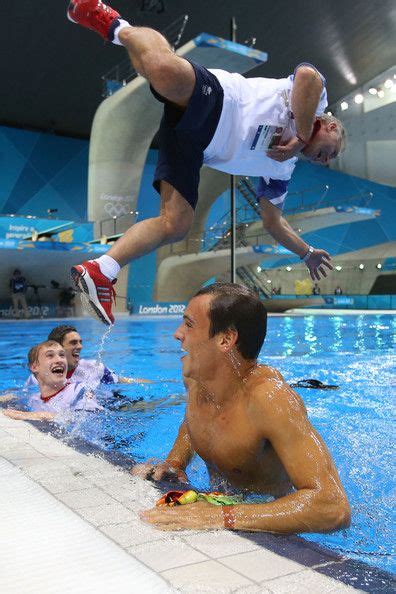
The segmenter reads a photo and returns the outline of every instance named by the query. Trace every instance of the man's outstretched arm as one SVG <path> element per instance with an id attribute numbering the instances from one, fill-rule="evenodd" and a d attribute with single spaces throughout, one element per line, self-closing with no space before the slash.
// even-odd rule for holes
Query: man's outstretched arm
<path id="1" fill-rule="evenodd" d="M 320 280 L 320 276 L 327 277 L 326 268 L 332 271 L 331 256 L 324 250 L 312 248 L 295 232 L 287 221 L 282 215 L 281 209 L 274 205 L 264 197 L 260 199 L 261 213 L 264 227 L 272 237 L 282 245 L 303 259 L 310 272 L 312 280 Z"/>
<path id="2" fill-rule="evenodd" d="M 8 408 L 8 409 L 3 410 L 3 414 L 8 417 L 17 420 L 25 420 L 48 421 L 52 421 L 55 419 L 55 415 L 53 413 L 45 411 L 23 411 L 15 409 Z"/>

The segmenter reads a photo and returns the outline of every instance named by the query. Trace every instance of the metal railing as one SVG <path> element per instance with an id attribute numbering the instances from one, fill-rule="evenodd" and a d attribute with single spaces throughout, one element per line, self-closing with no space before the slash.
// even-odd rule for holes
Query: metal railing
<path id="1" fill-rule="evenodd" d="M 113 67 L 106 73 L 102 76 L 103 84 L 103 89 L 102 96 L 107 97 L 111 95 L 117 90 L 138 76 L 137 72 L 133 67 L 129 59 L 129 57 Z M 174 21 L 161 32 L 164 37 L 168 40 L 173 49 L 176 49 L 179 45 L 187 23 L 189 18 L 188 15 L 183 15 Z"/>

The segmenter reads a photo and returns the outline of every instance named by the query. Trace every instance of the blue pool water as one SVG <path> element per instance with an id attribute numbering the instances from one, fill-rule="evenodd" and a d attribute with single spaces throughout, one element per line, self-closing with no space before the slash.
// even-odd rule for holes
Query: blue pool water
<path id="1" fill-rule="evenodd" d="M 394 456 L 392 426 L 394 386 L 394 344 L 396 333 L 396 317 L 391 315 L 270 317 L 267 336 L 259 361 L 278 368 L 289 382 L 304 378 L 315 378 L 327 383 L 340 385 L 340 389 L 333 391 L 298 389 L 307 406 L 311 422 L 323 437 L 333 456 L 352 506 L 352 526 L 348 530 L 326 535 L 304 535 L 307 539 L 384 570 L 394 571 L 395 567 L 392 558 L 392 539 Z M 102 448 L 127 454 L 137 462 L 164 458 L 174 441 L 185 410 L 184 388 L 181 379 L 180 348 L 172 335 L 180 320 L 170 318 L 147 320 L 124 319 L 119 321 L 105 341 L 102 360 L 121 375 L 146 377 L 156 381 L 152 385 L 117 385 L 124 398 L 113 403 L 112 410 L 80 418 L 67 428 L 73 434 L 77 433 Z M 26 352 L 31 345 L 45 338 L 55 323 L 47 321 L 26 321 L 0 323 L 1 365 L 0 390 L 19 389 L 27 375 Z M 83 319 L 75 322 L 85 342 L 83 357 L 96 357 L 104 328 L 92 320 Z M 188 470 L 190 482 L 201 489 L 208 488 L 207 477 L 202 461 L 194 459 Z M 140 399 L 151 405 L 146 409 L 134 404 L 131 410 L 125 410 L 125 402 Z M 100 392 L 104 400 L 111 394 L 111 386 Z"/>

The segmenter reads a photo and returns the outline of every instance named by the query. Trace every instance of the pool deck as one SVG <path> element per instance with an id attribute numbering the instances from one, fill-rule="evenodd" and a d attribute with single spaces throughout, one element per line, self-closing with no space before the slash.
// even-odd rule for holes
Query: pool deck
<path id="1" fill-rule="evenodd" d="M 4 594 L 77 594 L 118 594 L 138 592 L 159 593 L 171 592 L 194 593 L 287 594 L 349 592 L 395 592 L 389 576 L 369 566 L 338 557 L 307 543 L 298 537 L 285 537 L 259 533 L 239 533 L 223 531 L 204 531 L 162 532 L 141 522 L 138 515 L 139 511 L 153 505 L 160 494 L 153 484 L 131 476 L 127 469 L 93 453 L 90 449 L 71 447 L 43 430 L 46 425 L 8 419 L 0 412 L 0 590 Z"/>

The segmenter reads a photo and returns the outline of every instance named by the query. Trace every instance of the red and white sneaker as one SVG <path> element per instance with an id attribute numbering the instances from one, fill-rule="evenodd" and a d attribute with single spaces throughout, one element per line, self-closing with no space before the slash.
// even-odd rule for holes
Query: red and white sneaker
<path id="1" fill-rule="evenodd" d="M 71 21 L 96 32 L 106 40 L 113 41 L 114 31 L 118 24 L 117 21 L 120 17 L 119 13 L 99 0 L 72 0 L 68 6 L 67 17 Z"/>
<path id="2" fill-rule="evenodd" d="M 90 303 L 92 313 L 102 322 L 108 325 L 114 324 L 114 317 L 112 314 L 112 302 L 115 298 L 116 294 L 113 285 L 116 281 L 112 281 L 103 275 L 97 262 L 93 261 L 86 261 L 81 264 L 71 267 L 71 273 L 72 279 L 77 287 L 88 299 Z"/>

